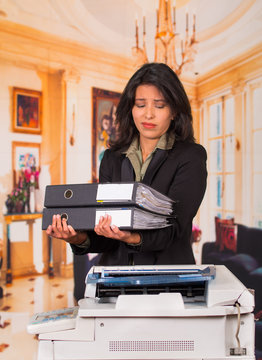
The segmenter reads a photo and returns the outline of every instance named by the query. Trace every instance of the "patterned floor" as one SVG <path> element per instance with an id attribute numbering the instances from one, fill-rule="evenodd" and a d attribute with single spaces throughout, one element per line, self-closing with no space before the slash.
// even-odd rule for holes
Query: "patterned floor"
<path id="1" fill-rule="evenodd" d="M 4 296 L 0 300 L 0 360 L 37 360 L 37 355 L 38 341 L 36 337 L 27 333 L 26 327 L 30 318 L 34 313 L 67 307 L 74 306 L 73 291 L 73 279 L 66 279 L 58 277 L 50 278 L 46 275 L 41 276 L 33 276 L 14 279 L 12 285 L 7 287 L 1 283 L 4 291 Z"/>

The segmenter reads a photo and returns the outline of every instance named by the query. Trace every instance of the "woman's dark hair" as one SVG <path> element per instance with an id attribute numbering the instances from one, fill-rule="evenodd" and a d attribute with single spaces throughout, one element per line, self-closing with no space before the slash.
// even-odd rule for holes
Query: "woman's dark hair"
<path id="1" fill-rule="evenodd" d="M 184 141 L 193 142 L 195 141 L 193 132 L 191 106 L 183 86 L 175 72 L 168 66 L 162 63 L 147 63 L 137 70 L 128 82 L 121 96 L 116 112 L 116 125 L 118 137 L 114 140 L 110 141 L 110 147 L 115 150 L 123 150 L 128 148 L 138 131 L 133 120 L 132 111 L 135 101 L 136 88 L 141 85 L 147 84 L 156 86 L 162 94 L 170 107 L 173 114 L 175 114 L 168 131 L 169 134 L 174 133 L 176 141 Z"/>

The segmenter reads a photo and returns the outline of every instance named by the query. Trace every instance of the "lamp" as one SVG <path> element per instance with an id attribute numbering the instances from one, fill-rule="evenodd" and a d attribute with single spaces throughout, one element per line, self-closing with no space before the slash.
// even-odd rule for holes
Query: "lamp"
<path id="1" fill-rule="evenodd" d="M 172 0 L 159 0 L 159 9 L 156 10 L 157 22 L 155 40 L 155 55 L 154 62 L 162 62 L 168 65 L 175 71 L 177 75 L 181 74 L 183 68 L 188 64 L 193 63 L 196 50 L 195 48 L 197 43 L 195 35 L 196 19 L 195 13 L 193 16 L 192 34 L 189 34 L 189 15 L 187 11 L 186 16 L 185 39 L 183 40 L 180 35 L 180 44 L 178 45 L 179 34 L 176 31 L 176 6 L 172 7 Z M 139 33 L 138 22 L 136 18 L 136 30 L 135 34 L 136 42 L 136 46 L 132 48 L 132 53 L 135 58 L 136 64 L 138 66 L 148 62 L 148 59 L 146 49 L 146 44 L 145 40 L 146 32 L 145 25 L 146 27 L 145 16 L 143 16 L 143 41 L 142 48 L 139 47 Z"/>

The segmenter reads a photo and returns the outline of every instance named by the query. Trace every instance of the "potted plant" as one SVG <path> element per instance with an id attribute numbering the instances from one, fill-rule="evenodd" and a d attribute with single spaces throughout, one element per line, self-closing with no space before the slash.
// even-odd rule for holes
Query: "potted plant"
<path id="1" fill-rule="evenodd" d="M 26 189 L 20 188 L 16 187 L 18 188 L 14 188 L 11 193 L 7 196 L 6 205 L 8 213 L 23 213 L 25 209 L 25 205 L 27 198 L 27 193 Z"/>

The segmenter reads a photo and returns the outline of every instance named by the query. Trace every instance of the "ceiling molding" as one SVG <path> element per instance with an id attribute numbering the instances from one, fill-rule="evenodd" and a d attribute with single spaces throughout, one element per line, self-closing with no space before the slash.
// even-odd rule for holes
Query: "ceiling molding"
<path id="1" fill-rule="evenodd" d="M 235 23 L 253 6 L 256 1 L 257 0 L 244 0 L 237 8 L 217 24 L 203 31 L 197 33 L 196 36 L 198 41 L 201 42 L 206 41 L 210 39 L 227 30 L 231 26 Z"/>
<path id="2" fill-rule="evenodd" d="M 198 97 L 202 99 L 211 95 L 214 91 L 218 92 L 227 89 L 231 89 L 237 84 L 249 81 L 262 75 L 262 42 L 260 45 L 255 47 L 249 51 L 234 59 L 223 64 L 222 64 L 203 76 L 199 78 L 196 84 L 197 87 Z"/>
<path id="3" fill-rule="evenodd" d="M 241 65 L 252 62 L 254 59 L 259 58 L 262 56 L 262 42 L 257 46 L 256 46 L 248 51 L 236 57 L 235 58 L 223 63 L 207 73 L 205 75 L 199 76 L 196 82 L 196 85 L 200 85 L 222 75 L 240 67 Z M 261 66 L 257 68 L 257 72 L 262 72 L 262 63 Z"/>
<path id="4" fill-rule="evenodd" d="M 132 60 L 128 57 L 112 54 L 95 49 L 85 44 L 74 41 L 70 41 L 55 35 L 51 35 L 46 33 L 26 26 L 13 23 L 5 20 L 0 20 L 0 27 L 1 38 L 0 42 L 1 46 L 0 51 L 1 56 L 7 60 L 20 61 L 26 66 L 32 66 L 41 67 L 47 71 L 51 72 L 68 68 L 74 64 L 74 67 L 96 72 L 98 71 L 104 74 L 108 74 L 122 76 L 128 78 L 133 71 L 134 65 Z"/>

